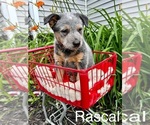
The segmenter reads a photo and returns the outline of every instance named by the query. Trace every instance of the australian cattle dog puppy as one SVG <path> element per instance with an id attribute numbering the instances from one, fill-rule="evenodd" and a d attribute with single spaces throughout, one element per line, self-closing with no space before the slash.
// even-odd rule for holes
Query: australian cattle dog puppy
<path id="1" fill-rule="evenodd" d="M 83 35 L 83 30 L 84 26 L 88 26 L 88 19 L 85 15 L 77 13 L 65 13 L 61 14 L 51 14 L 48 16 L 44 18 L 44 24 L 50 23 L 49 24 L 52 29 L 54 33 L 55 39 L 56 39 L 54 45 L 54 56 L 55 64 L 59 66 L 66 67 L 67 67 L 80 70 L 81 69 L 85 69 L 90 67 L 94 64 L 93 55 L 91 50 L 87 43 L 85 41 Z M 77 73 L 70 73 L 72 72 L 68 73 L 70 77 L 70 81 L 73 82 L 74 82 L 79 79 L 79 75 L 78 77 Z M 61 82 L 64 74 L 64 70 L 59 70 L 59 72 L 56 68 L 57 79 Z"/>

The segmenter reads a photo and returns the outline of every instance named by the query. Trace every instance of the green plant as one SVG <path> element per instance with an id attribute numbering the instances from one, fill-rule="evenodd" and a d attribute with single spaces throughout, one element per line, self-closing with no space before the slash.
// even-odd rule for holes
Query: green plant
<path id="1" fill-rule="evenodd" d="M 54 41 L 54 37 L 53 33 L 49 32 L 50 33 L 38 33 L 35 39 L 31 40 L 28 41 L 28 46 L 30 49 L 34 48 L 41 47 L 49 45 L 52 45 Z"/>
<path id="2" fill-rule="evenodd" d="M 105 96 L 101 99 L 98 102 L 100 111 L 113 112 L 117 112 L 115 111 L 120 110 L 121 112 L 122 100 L 122 96 L 121 92 L 122 86 L 122 78 L 121 74 L 122 64 L 122 19 L 120 15 L 116 11 L 116 17 L 110 17 L 108 13 L 107 13 L 105 9 L 99 10 L 95 9 L 96 12 L 104 16 L 105 20 L 106 19 L 108 23 L 107 27 L 106 25 L 102 25 L 98 23 L 95 23 L 91 21 L 90 20 L 89 25 L 86 29 L 85 27 L 84 35 L 87 42 L 93 50 L 96 50 L 106 52 L 116 52 L 118 56 L 117 65 L 117 69 L 115 82 L 113 87 L 111 91 Z"/>
<path id="3" fill-rule="evenodd" d="M 137 85 L 133 90 L 131 93 L 127 94 L 125 99 L 128 100 L 123 102 L 124 108 L 126 110 L 130 110 L 130 112 L 138 112 L 139 114 L 143 111 L 145 111 L 148 113 L 150 112 L 150 107 L 148 104 L 150 100 L 150 91 L 149 87 L 150 75 L 150 70 L 149 66 L 150 58 L 150 43 L 149 39 L 150 35 L 150 27 L 149 29 L 150 21 L 150 17 L 146 15 L 141 11 L 139 9 L 139 17 L 137 17 L 131 18 L 124 10 L 123 13 L 126 16 L 122 17 L 128 22 L 128 25 L 123 27 L 123 50 L 124 52 L 129 51 L 140 52 L 142 55 L 142 62 L 140 76 Z M 150 116 L 148 114 L 147 118 L 147 120 L 150 120 L 148 117 Z M 128 107 L 125 106 L 128 104 Z"/>
<path id="4" fill-rule="evenodd" d="M 0 50 L 5 49 L 13 48 L 22 47 L 28 46 L 28 35 L 25 33 L 21 33 L 23 32 L 19 33 L 15 33 L 13 37 L 11 39 L 7 40 L 2 37 L 0 43 Z"/>

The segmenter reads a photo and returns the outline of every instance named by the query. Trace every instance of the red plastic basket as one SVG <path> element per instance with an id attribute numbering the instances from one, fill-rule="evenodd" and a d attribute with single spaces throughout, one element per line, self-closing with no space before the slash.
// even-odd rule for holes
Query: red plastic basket
<path id="1" fill-rule="evenodd" d="M 28 68 L 27 63 L 28 59 L 27 61 L 28 54 L 27 47 L 19 47 L 21 48 L 16 48 L 0 50 L 0 71 L 5 79 L 8 81 L 11 86 L 12 86 L 13 90 L 25 91 L 26 93 L 28 90 Z"/>
<path id="2" fill-rule="evenodd" d="M 110 90 L 114 83 L 114 80 L 116 68 L 116 64 L 117 56 L 115 53 L 103 52 L 96 52 L 95 50 L 94 55 L 95 65 L 87 69 L 83 70 L 78 70 L 54 65 L 54 61 L 53 54 L 54 50 L 53 46 L 46 46 L 48 47 L 43 47 L 35 49 L 29 50 L 29 71 L 30 75 L 34 82 L 37 86 L 38 87 L 36 88 L 41 90 L 50 96 L 58 100 L 71 105 L 85 109 L 87 109 L 93 105 Z M 60 82 L 55 78 L 56 74 L 55 69 L 64 70 L 65 74 L 66 73 L 63 77 L 63 82 Z M 79 74 L 79 80 L 75 82 L 74 83 L 69 81 L 69 77 L 66 72 L 70 72 Z"/>
<path id="3" fill-rule="evenodd" d="M 141 63 L 142 57 L 143 56 L 139 53 L 133 52 L 125 52 L 127 53 L 123 53 L 122 69 L 122 93 L 124 94 L 130 91 L 136 86 L 140 70 Z"/>

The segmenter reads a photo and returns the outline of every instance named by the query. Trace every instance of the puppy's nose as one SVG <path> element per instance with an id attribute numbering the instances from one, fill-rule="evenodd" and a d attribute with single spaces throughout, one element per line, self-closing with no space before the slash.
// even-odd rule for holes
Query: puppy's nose
<path id="1" fill-rule="evenodd" d="M 80 45 L 80 41 L 78 40 L 77 40 L 73 41 L 74 48 L 75 47 L 79 47 Z"/>

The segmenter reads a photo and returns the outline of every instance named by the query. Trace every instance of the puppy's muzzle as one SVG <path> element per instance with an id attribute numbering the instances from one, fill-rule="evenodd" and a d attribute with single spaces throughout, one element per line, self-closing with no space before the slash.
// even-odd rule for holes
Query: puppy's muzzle
<path id="1" fill-rule="evenodd" d="M 76 39 L 73 41 L 73 46 L 75 47 L 79 47 L 81 43 L 80 40 Z"/>

